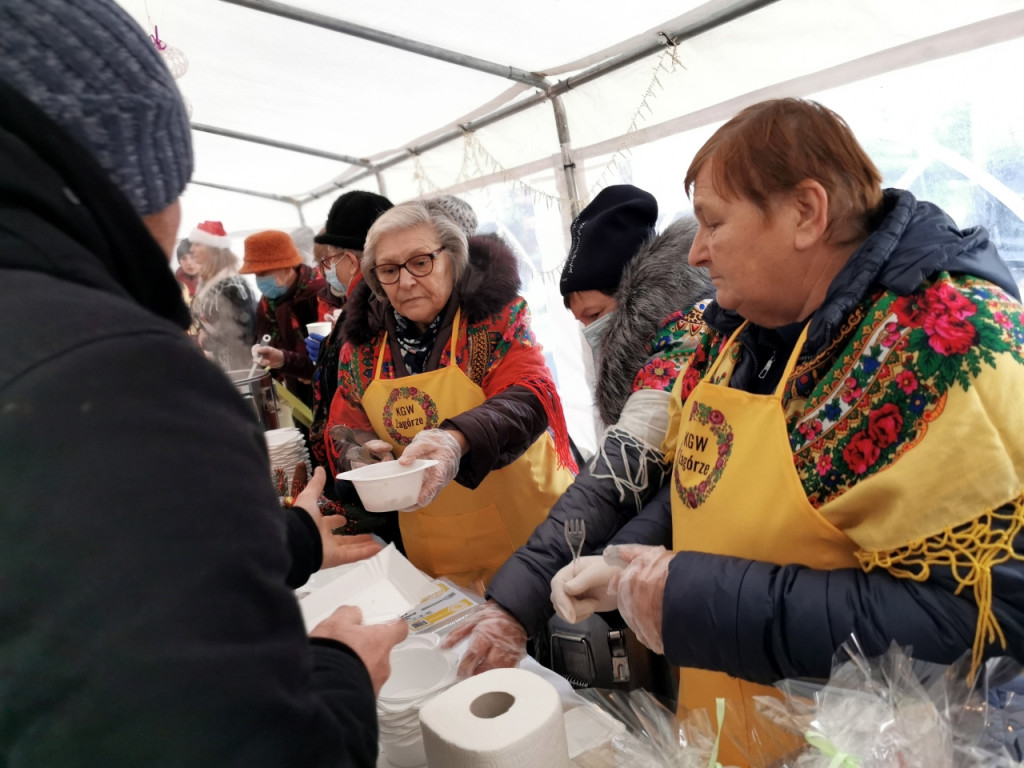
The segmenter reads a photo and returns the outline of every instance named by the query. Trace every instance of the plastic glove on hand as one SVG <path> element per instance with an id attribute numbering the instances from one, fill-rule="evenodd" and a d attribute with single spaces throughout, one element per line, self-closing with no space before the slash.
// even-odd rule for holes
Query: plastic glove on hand
<path id="1" fill-rule="evenodd" d="M 268 366 L 275 369 L 283 366 L 284 362 L 284 355 L 282 351 L 273 347 L 260 344 L 252 346 L 252 355 L 255 362 L 260 365 Z"/>
<path id="2" fill-rule="evenodd" d="M 611 611 L 618 607 L 616 595 L 608 590 L 612 581 L 622 571 L 621 567 L 610 564 L 600 555 L 580 557 L 577 562 L 568 564 L 556 573 L 551 582 L 551 600 L 556 612 L 563 620 L 574 624 L 583 621 L 595 612 Z"/>
<path id="3" fill-rule="evenodd" d="M 315 364 L 318 360 L 322 342 L 325 337 L 322 334 L 310 333 L 305 340 L 305 345 L 308 357 Z"/>
<path id="4" fill-rule="evenodd" d="M 676 553 L 660 546 L 634 545 L 612 545 L 605 550 L 605 558 L 613 562 L 624 562 L 625 566 L 610 585 L 610 591 L 618 597 L 618 608 L 623 618 L 645 646 L 656 653 L 664 654 L 664 644 L 662 632 L 663 620 L 663 602 L 670 562 Z"/>
<path id="5" fill-rule="evenodd" d="M 442 648 L 452 648 L 466 638 L 470 638 L 469 645 L 460 662 L 458 673 L 459 678 L 469 677 L 491 669 L 516 667 L 526 655 L 527 634 L 524 627 L 509 613 L 492 601 L 488 601 L 450 632 L 442 644 Z"/>
<path id="6" fill-rule="evenodd" d="M 352 469 L 364 466 L 368 464 L 394 460 L 391 444 L 379 439 L 370 439 L 354 450 L 350 450 L 347 454 Z"/>
<path id="7" fill-rule="evenodd" d="M 454 479 L 458 471 L 462 450 L 458 440 L 450 430 L 436 428 L 424 430 L 416 434 L 399 459 L 399 464 L 409 464 L 416 459 L 435 459 L 439 464 L 426 469 L 419 497 L 416 505 L 408 508 L 406 511 L 426 506 Z"/>

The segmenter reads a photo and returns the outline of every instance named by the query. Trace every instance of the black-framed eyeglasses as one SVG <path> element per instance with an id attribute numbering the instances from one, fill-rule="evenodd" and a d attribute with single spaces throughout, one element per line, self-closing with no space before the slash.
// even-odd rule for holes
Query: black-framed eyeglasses
<path id="1" fill-rule="evenodd" d="M 387 264 L 375 266 L 372 271 L 381 285 L 395 284 L 399 279 L 401 269 L 405 269 L 412 275 L 416 277 L 424 277 L 432 272 L 434 263 L 441 251 L 445 250 L 445 246 L 440 246 L 437 250 L 431 253 L 416 255 L 400 264 Z"/>
<path id="2" fill-rule="evenodd" d="M 339 260 L 344 256 L 344 253 L 339 253 L 319 261 L 319 267 L 322 273 L 326 274 L 328 272 L 334 269 Z"/>

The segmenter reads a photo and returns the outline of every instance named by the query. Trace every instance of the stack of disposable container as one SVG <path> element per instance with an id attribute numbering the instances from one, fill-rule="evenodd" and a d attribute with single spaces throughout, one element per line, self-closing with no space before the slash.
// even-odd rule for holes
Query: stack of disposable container
<path id="1" fill-rule="evenodd" d="M 439 638 L 435 635 L 411 636 L 393 649 L 390 655 L 391 675 L 380 691 L 377 701 L 378 724 L 382 750 L 389 763 L 396 768 L 418 768 L 426 763 L 419 718 L 419 709 L 434 697 L 455 683 L 458 660 L 456 653 L 441 650 L 438 646 Z"/>

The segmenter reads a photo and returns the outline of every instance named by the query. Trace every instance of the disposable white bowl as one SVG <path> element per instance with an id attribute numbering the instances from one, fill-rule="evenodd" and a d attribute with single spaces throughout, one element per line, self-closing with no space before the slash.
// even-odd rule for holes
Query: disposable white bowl
<path id="1" fill-rule="evenodd" d="M 418 768 L 426 764 L 426 757 L 422 734 L 417 726 L 415 734 L 410 736 L 408 740 L 394 741 L 390 739 L 382 739 L 381 747 L 389 765 L 399 768 Z"/>
<path id="2" fill-rule="evenodd" d="M 390 655 L 391 674 L 380 690 L 379 703 L 392 709 L 399 709 L 404 704 L 414 703 L 454 681 L 456 672 L 457 655 L 435 648 L 410 646 L 393 649 Z"/>
<path id="3" fill-rule="evenodd" d="M 351 481 L 366 511 L 373 512 L 384 512 L 408 508 L 416 503 L 422 484 L 425 470 L 429 467 L 436 465 L 438 461 L 418 459 L 405 466 L 397 461 L 389 461 L 366 465 L 337 475 L 337 479 Z"/>

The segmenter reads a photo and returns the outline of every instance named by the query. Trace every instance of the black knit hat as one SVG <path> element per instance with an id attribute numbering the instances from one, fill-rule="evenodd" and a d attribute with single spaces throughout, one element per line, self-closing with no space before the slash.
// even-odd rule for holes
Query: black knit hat
<path id="1" fill-rule="evenodd" d="M 654 236 L 658 212 L 657 202 L 651 194 L 631 185 L 615 185 L 604 188 L 571 224 L 571 248 L 561 274 L 559 287 L 562 296 L 579 291 L 616 288 L 626 265 L 639 250 L 643 243 Z"/>
<path id="2" fill-rule="evenodd" d="M 363 250 L 367 233 L 378 216 L 394 206 L 386 197 L 374 193 L 363 191 L 352 191 L 343 194 L 334 202 L 328 215 L 324 233 L 316 236 L 313 242 L 358 251 Z"/>

